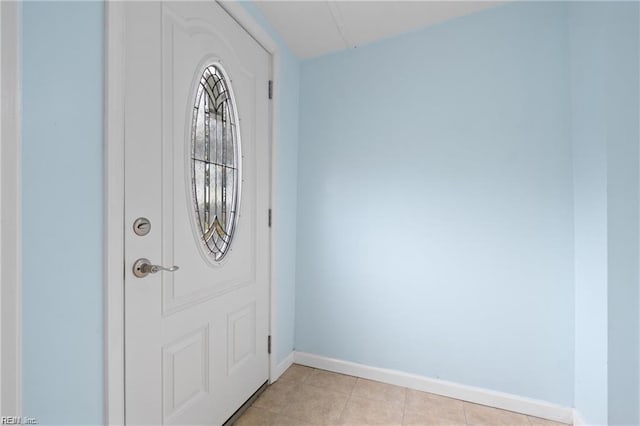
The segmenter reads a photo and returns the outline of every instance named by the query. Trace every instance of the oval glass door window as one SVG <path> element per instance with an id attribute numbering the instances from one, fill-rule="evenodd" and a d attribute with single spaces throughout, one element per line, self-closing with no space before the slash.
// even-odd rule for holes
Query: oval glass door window
<path id="1" fill-rule="evenodd" d="M 196 222 L 200 240 L 214 261 L 220 261 L 229 252 L 237 222 L 241 179 L 240 172 L 241 160 L 239 130 L 234 100 L 227 76 L 217 64 L 206 67 L 200 79 L 195 98 L 191 130 L 191 151 L 192 191 L 196 215 Z"/>

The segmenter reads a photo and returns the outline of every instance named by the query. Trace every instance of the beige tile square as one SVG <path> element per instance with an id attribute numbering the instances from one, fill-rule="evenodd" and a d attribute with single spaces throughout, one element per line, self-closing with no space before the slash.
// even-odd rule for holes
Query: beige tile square
<path id="1" fill-rule="evenodd" d="M 285 381 L 295 382 L 299 384 L 304 382 L 308 377 L 315 369 L 309 367 L 303 366 L 297 364 L 293 364 L 284 372 L 276 382 Z"/>
<path id="2" fill-rule="evenodd" d="M 408 389 L 406 397 L 404 425 L 465 425 L 466 421 L 463 403 L 462 401 L 429 393 Z"/>
<path id="3" fill-rule="evenodd" d="M 528 416 L 529 420 L 532 426 L 567 426 L 567 424 L 553 421 L 536 417 Z"/>
<path id="4" fill-rule="evenodd" d="M 465 426 L 466 424 L 464 413 L 462 409 L 458 411 L 438 410 L 439 409 L 431 410 L 425 411 L 421 411 L 405 410 L 403 425 L 410 426 Z"/>
<path id="5" fill-rule="evenodd" d="M 305 381 L 305 384 L 311 385 L 338 392 L 346 394 L 350 394 L 356 384 L 357 378 L 350 376 L 335 373 L 322 370 L 314 370 Z"/>
<path id="6" fill-rule="evenodd" d="M 245 412 L 234 424 L 234 426 L 266 426 L 275 425 L 277 414 L 273 412 L 259 408 L 251 406 Z"/>
<path id="7" fill-rule="evenodd" d="M 292 418 L 287 416 L 279 415 L 275 421 L 274 426 L 315 426 L 323 424 L 321 423 L 312 423 Z"/>
<path id="8" fill-rule="evenodd" d="M 283 380 L 285 381 L 278 380 L 267 388 L 254 403 L 252 406 L 267 409 L 279 413 L 284 409 L 297 389 L 300 385 L 294 380 Z"/>
<path id="9" fill-rule="evenodd" d="M 293 395 L 290 402 L 281 413 L 288 417 L 310 423 L 321 424 L 336 424 L 346 404 L 348 398 L 347 394 L 342 393 L 306 384 L 302 384 Z"/>
<path id="10" fill-rule="evenodd" d="M 352 396 L 347 403 L 343 413 L 340 424 L 345 425 L 401 425 L 403 416 L 403 409 L 400 405 L 383 401 L 361 398 Z"/>
<path id="11" fill-rule="evenodd" d="M 464 406 L 466 415 L 467 423 L 474 426 L 486 425 L 499 426 L 497 425 L 514 426 L 529 426 L 530 424 L 527 416 L 517 413 L 485 406 L 471 403 L 464 402 Z"/>
<path id="12" fill-rule="evenodd" d="M 406 409 L 411 411 L 424 412 L 431 410 L 459 411 L 464 414 L 463 401 L 438 395 L 430 393 L 407 389 L 406 394 Z"/>
<path id="13" fill-rule="evenodd" d="M 399 406 L 403 408 L 405 399 L 406 389 L 401 387 L 379 382 L 358 378 L 352 392 L 352 396 L 380 401 L 384 401 Z"/>

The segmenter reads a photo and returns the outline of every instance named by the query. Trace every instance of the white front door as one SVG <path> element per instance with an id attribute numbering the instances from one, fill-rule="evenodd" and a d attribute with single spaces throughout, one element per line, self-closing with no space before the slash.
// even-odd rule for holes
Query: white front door
<path id="1" fill-rule="evenodd" d="M 268 215 L 270 190 L 269 107 L 267 88 L 271 58 L 265 50 L 214 1 L 180 2 L 128 2 L 125 6 L 125 340 L 125 415 L 127 424 L 223 424 L 268 378 L 269 356 L 267 352 L 269 283 L 269 240 Z M 172 272 L 156 270 L 139 261 L 138 276 L 133 271 L 138 259 L 149 259 L 150 264 L 180 268 Z"/>

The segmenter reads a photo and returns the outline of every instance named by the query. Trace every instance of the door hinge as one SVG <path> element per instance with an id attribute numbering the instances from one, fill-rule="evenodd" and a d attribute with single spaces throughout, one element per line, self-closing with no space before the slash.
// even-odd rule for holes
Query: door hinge
<path id="1" fill-rule="evenodd" d="M 268 85 L 268 97 L 269 99 L 273 99 L 273 81 L 271 80 L 269 80 Z"/>
<path id="2" fill-rule="evenodd" d="M 269 209 L 268 212 L 268 225 L 271 229 L 272 223 L 272 209 Z"/>
<path id="3" fill-rule="evenodd" d="M 271 354 L 271 335 L 269 335 L 268 338 L 268 354 Z"/>

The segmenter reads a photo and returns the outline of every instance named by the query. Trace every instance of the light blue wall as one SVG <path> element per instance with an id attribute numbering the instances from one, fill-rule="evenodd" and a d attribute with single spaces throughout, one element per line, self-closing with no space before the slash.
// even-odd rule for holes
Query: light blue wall
<path id="1" fill-rule="evenodd" d="M 576 258 L 576 355 L 575 406 L 589 423 L 638 424 L 638 189 L 638 59 L 638 4 L 630 2 L 593 2 L 589 3 L 571 3 L 569 7 L 574 155 Z"/>
<path id="2" fill-rule="evenodd" d="M 565 4 L 523 3 L 503 6 L 375 44 L 302 62 L 298 210 L 298 251 L 296 321 L 296 349 L 375 366 L 390 368 L 545 400 L 569 406 L 573 405 L 573 212 L 568 45 Z"/>
<path id="3" fill-rule="evenodd" d="M 278 43 L 280 58 L 279 66 L 280 76 L 276 89 L 279 105 L 279 137 L 274 155 L 276 160 L 275 189 L 277 196 L 276 203 L 273 207 L 274 214 L 275 232 L 273 236 L 276 245 L 275 284 L 277 311 L 277 326 L 276 353 L 277 363 L 282 361 L 294 350 L 295 291 L 297 200 L 298 144 L 300 63 L 298 59 L 288 47 L 281 37 L 271 26 L 252 2 L 242 1 L 243 6 L 270 35 Z"/>
<path id="4" fill-rule="evenodd" d="M 36 417 L 40 424 L 97 424 L 103 422 L 103 165 L 103 58 L 104 6 L 102 2 L 29 2 L 23 2 L 22 47 L 23 117 L 23 182 L 23 358 L 24 415 Z"/>

